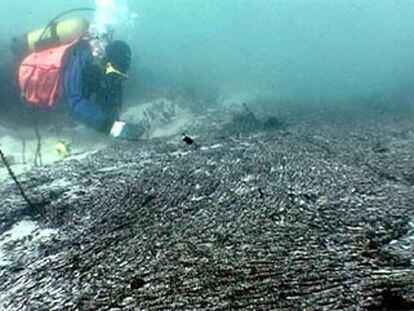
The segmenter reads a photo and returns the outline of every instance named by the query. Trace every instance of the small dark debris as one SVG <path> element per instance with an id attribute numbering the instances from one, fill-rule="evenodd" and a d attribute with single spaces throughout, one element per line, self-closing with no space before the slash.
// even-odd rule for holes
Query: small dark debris
<path id="1" fill-rule="evenodd" d="M 388 148 L 382 144 L 381 143 L 377 143 L 373 146 L 372 150 L 377 153 L 384 153 L 389 151 L 389 148 Z"/>
<path id="2" fill-rule="evenodd" d="M 130 284 L 130 288 L 133 289 L 133 290 L 142 288 L 146 283 L 145 280 L 139 277 L 137 277 L 133 279 Z"/>
<path id="3" fill-rule="evenodd" d="M 181 135 L 183 135 L 182 139 L 186 144 L 191 145 L 195 145 L 195 140 L 191 137 L 184 133 Z"/>

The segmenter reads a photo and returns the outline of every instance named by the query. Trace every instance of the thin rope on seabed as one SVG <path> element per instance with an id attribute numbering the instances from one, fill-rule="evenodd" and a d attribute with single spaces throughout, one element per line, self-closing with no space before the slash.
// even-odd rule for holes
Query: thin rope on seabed
<path id="1" fill-rule="evenodd" d="M 10 166 L 4 154 L 0 148 L 0 156 L 10 176 L 13 180 L 17 186 L 23 198 L 27 203 L 30 207 L 33 207 L 34 206 L 26 194 L 21 184 L 18 180 L 16 176 Z"/>

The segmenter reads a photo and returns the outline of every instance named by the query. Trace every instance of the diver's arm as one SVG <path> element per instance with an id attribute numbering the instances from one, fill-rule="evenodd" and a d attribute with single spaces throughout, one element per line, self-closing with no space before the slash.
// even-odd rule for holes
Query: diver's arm
<path id="1" fill-rule="evenodd" d="M 147 129 L 142 124 L 132 124 L 110 118 L 103 113 L 100 106 L 91 100 L 77 96 L 67 96 L 67 102 L 72 116 L 86 125 L 102 133 L 113 136 L 112 137 L 130 140 L 136 140 L 141 138 Z"/>
<path id="2" fill-rule="evenodd" d="M 69 108 L 71 116 L 75 119 L 81 122 L 87 126 L 105 134 L 109 134 L 112 124 L 116 121 L 106 118 L 102 111 L 101 107 L 96 103 L 86 98 L 79 96 L 67 96 L 67 104 Z"/>
<path id="3" fill-rule="evenodd" d="M 70 53 L 67 58 L 65 67 L 62 79 L 66 102 L 70 112 L 73 117 L 88 126 L 102 132 L 109 132 L 110 123 L 116 120 L 105 120 L 104 114 L 101 107 L 95 102 L 89 99 L 86 91 L 83 86 L 85 69 L 91 61 L 91 53 L 87 46 L 79 44 Z"/>
<path id="4" fill-rule="evenodd" d="M 96 130 L 114 137 L 128 139 L 137 139 L 141 137 L 145 131 L 144 127 L 118 121 L 118 116 L 116 115 L 105 113 L 102 106 L 95 102 L 89 99 L 88 95 L 83 87 L 83 82 L 85 70 L 91 61 L 91 52 L 85 45 L 81 45 L 74 48 L 68 56 L 67 61 L 63 75 L 63 85 L 67 104 L 72 116 L 86 125 Z"/>

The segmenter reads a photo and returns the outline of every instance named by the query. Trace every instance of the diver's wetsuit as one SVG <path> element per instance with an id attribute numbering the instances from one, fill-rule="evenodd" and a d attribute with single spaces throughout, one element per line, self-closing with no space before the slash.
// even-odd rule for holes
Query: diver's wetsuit
<path id="1" fill-rule="evenodd" d="M 86 125 L 99 131 L 108 134 L 114 121 L 118 120 L 122 101 L 122 90 L 121 81 L 115 77 L 110 75 L 106 75 L 99 66 L 93 64 L 93 55 L 88 41 L 81 41 L 74 45 L 66 56 L 65 65 L 63 72 L 63 86 L 64 98 L 72 116 L 82 122 Z"/>

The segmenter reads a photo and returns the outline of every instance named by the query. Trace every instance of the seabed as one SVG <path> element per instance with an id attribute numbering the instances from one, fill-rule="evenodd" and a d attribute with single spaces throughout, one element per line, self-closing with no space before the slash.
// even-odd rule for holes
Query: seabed
<path id="1" fill-rule="evenodd" d="M 223 111 L 214 109 L 186 124 L 186 131 L 198 144 L 188 145 L 181 140 L 181 133 L 142 141 L 138 143 L 113 141 L 106 146 L 81 158 L 71 158 L 42 166 L 18 175 L 19 181 L 36 204 L 37 210 L 29 209 L 10 178 L 0 186 L 0 229 L 1 235 L 0 306 L 2 310 L 285 310 L 414 310 L 414 116 L 377 112 L 351 115 L 328 112 L 298 115 L 285 115 L 282 122 L 259 120 L 248 114 L 225 119 Z M 22 224 L 29 229 L 19 235 L 13 234 Z"/>

